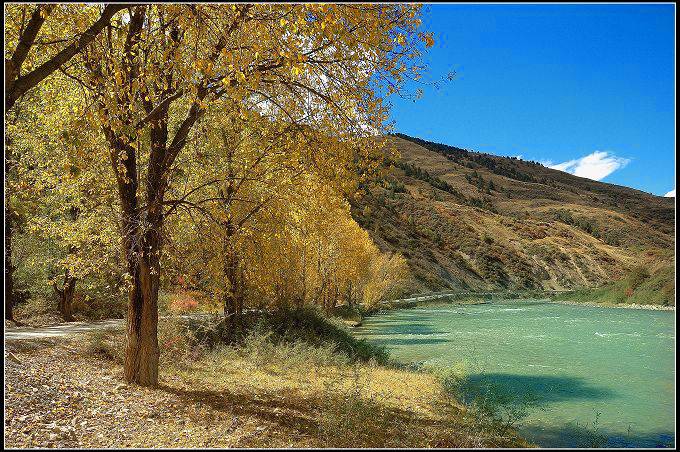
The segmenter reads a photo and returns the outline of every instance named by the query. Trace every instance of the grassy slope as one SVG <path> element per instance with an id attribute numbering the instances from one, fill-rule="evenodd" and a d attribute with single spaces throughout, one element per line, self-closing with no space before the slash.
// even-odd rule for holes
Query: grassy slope
<path id="1" fill-rule="evenodd" d="M 565 294 L 561 294 L 555 298 L 556 300 L 598 303 L 613 305 L 624 304 L 675 306 L 674 267 L 666 263 L 664 258 L 660 263 L 647 255 L 646 262 L 628 271 L 624 277 L 614 282 L 595 289 L 588 290 L 584 289 Z"/>
<path id="2" fill-rule="evenodd" d="M 381 182 L 364 188 L 368 193 L 353 205 L 353 213 L 358 222 L 368 230 L 382 249 L 402 252 L 408 260 L 413 276 L 408 292 L 448 289 L 570 289 L 600 287 L 622 278 L 641 261 L 640 254 L 653 253 L 656 260 L 644 259 L 651 269 L 673 266 L 674 226 L 674 203 L 672 199 L 658 197 L 624 187 L 593 181 L 550 169 L 534 163 L 466 151 L 434 144 L 393 137 L 393 142 L 400 156 Z M 414 173 L 414 167 L 426 171 L 428 175 Z M 666 283 L 669 273 L 659 273 Z"/>

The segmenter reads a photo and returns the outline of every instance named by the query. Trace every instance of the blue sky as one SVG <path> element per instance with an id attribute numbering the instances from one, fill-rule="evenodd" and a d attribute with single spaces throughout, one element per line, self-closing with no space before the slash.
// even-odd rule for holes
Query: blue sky
<path id="1" fill-rule="evenodd" d="M 455 69 L 456 77 L 439 89 L 424 86 L 424 97 L 416 101 L 391 97 L 396 131 L 426 139 L 499 155 L 521 155 L 523 159 L 540 161 L 572 173 L 661 195 L 675 189 L 674 60 L 674 6 L 668 5 L 477 5 L 433 4 L 424 6 L 423 29 L 435 32 L 436 44 L 426 56 L 430 80 L 437 79 Z"/>

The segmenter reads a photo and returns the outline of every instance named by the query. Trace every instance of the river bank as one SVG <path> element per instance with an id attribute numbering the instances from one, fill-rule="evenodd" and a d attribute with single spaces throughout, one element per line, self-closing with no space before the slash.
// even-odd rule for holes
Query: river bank
<path id="1" fill-rule="evenodd" d="M 396 310 L 366 319 L 363 326 L 354 330 L 356 336 L 378 346 L 385 346 L 393 357 L 404 364 L 418 364 L 427 369 L 453 370 L 461 374 L 463 400 L 491 394 L 490 401 L 508 401 L 506 413 L 525 413 L 517 425 L 519 433 L 530 441 L 545 447 L 668 447 L 674 443 L 673 424 L 675 330 L 673 313 L 652 309 L 597 309 L 581 304 L 558 303 L 547 300 L 508 300 L 493 302 L 483 306 L 454 307 L 421 305 L 414 309 Z"/>
<path id="2" fill-rule="evenodd" d="M 595 302 L 588 302 L 586 301 L 582 302 L 567 300 L 554 300 L 550 299 L 546 302 L 552 303 L 579 306 L 583 306 L 607 308 L 630 309 L 664 311 L 675 311 L 675 306 L 670 306 L 647 304 L 638 304 L 634 303 L 628 304 L 599 303 Z"/>
<path id="3" fill-rule="evenodd" d="M 386 352 L 356 339 L 332 320 L 309 310 L 244 320 L 249 332 L 239 344 L 212 343 L 210 319 L 193 319 L 201 324 L 161 318 L 159 323 L 160 367 L 159 388 L 144 388 L 124 383 L 122 375 L 124 327 L 45 340 L 9 341 L 6 385 L 6 423 L 5 440 L 9 447 L 242 447 L 317 448 L 321 447 L 410 448 L 461 448 L 526 447 L 531 446 L 513 430 L 468 412 L 463 404 L 447 393 L 437 376 L 392 364 Z"/>

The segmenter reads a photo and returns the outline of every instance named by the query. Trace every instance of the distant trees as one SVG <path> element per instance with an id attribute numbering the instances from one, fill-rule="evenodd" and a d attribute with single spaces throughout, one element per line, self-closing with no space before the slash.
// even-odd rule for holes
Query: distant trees
<path id="1" fill-rule="evenodd" d="M 445 191 L 459 198 L 464 198 L 464 196 L 451 185 L 447 182 L 439 178 L 431 176 L 427 171 L 418 166 L 399 160 L 390 161 L 389 163 L 403 170 L 406 176 L 422 180 L 428 183 L 434 187 L 443 191 Z"/>
<path id="2" fill-rule="evenodd" d="M 575 226 L 587 233 L 597 238 L 600 238 L 600 228 L 595 220 L 585 217 L 576 217 L 569 211 L 562 209 L 554 210 L 554 215 L 555 219 L 569 225 Z"/>
<path id="3" fill-rule="evenodd" d="M 431 142 L 399 133 L 393 135 L 395 136 L 416 143 L 434 152 L 440 153 L 453 162 L 472 169 L 484 167 L 493 173 L 516 180 L 527 182 L 536 182 L 535 177 L 526 172 L 519 170 L 515 163 L 510 163 L 504 160 L 507 158 L 493 156 L 488 154 L 468 150 L 444 144 Z M 536 162 L 524 162 L 525 164 L 538 165 Z"/>
<path id="4" fill-rule="evenodd" d="M 569 225 L 574 226 L 591 235 L 596 238 L 600 239 L 610 246 L 620 246 L 622 242 L 622 237 L 621 232 L 614 229 L 604 227 L 595 219 L 582 216 L 574 216 L 570 211 L 563 209 L 556 209 L 551 212 L 556 220 Z"/>
<path id="5" fill-rule="evenodd" d="M 19 99 L 31 90 L 37 87 L 48 77 L 59 70 L 76 55 L 84 50 L 103 29 L 110 24 L 112 18 L 124 5 L 107 5 L 103 7 L 96 5 L 82 6 L 44 4 L 16 4 L 5 6 L 5 122 L 16 120 L 8 116 Z M 5 318 L 13 321 L 14 289 L 14 266 L 11 258 L 13 229 L 17 216 L 9 198 L 5 198 Z M 12 138 L 5 136 L 5 173 L 8 177 L 8 183 L 15 176 L 14 167 L 16 156 L 11 150 Z"/>
<path id="6" fill-rule="evenodd" d="M 440 190 L 447 192 L 456 197 L 458 201 L 464 204 L 493 212 L 498 212 L 488 197 L 481 198 L 467 197 L 447 182 L 439 178 L 432 176 L 425 170 L 418 166 L 404 161 L 388 159 L 387 163 L 395 166 L 403 170 L 406 176 L 415 178 L 423 181 Z M 467 182 L 477 186 L 478 190 L 491 195 L 491 190 L 496 188 L 490 179 L 486 184 L 483 179 L 475 170 L 474 173 L 465 175 Z"/>

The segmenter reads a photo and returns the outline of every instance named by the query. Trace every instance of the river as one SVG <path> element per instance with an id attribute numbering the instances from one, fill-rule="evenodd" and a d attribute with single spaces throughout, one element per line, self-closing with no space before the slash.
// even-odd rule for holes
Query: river
<path id="1" fill-rule="evenodd" d="M 670 446 L 674 443 L 675 345 L 675 312 L 564 305 L 539 301 L 501 301 L 479 305 L 430 304 L 408 309 L 397 310 L 367 318 L 361 327 L 355 328 L 357 336 L 387 347 L 396 360 L 431 367 L 462 369 L 467 381 L 466 388 L 492 387 L 494 391 L 511 394 L 516 403 L 528 407 L 527 415 L 517 423 L 519 431 L 528 439 L 544 447 L 586 447 L 596 445 L 610 447 L 649 447 Z"/>

